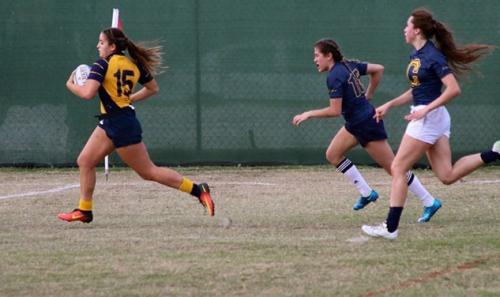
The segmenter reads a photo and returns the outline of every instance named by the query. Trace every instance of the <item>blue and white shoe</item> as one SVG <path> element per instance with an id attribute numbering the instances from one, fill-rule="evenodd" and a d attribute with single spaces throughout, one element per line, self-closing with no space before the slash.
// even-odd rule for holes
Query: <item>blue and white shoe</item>
<path id="1" fill-rule="evenodd" d="M 377 192 L 373 190 L 372 190 L 369 196 L 365 197 L 361 196 L 358 200 L 353 207 L 353 210 L 358 210 L 362 209 L 367 205 L 372 202 L 375 202 L 378 198 L 379 196 Z"/>
<path id="2" fill-rule="evenodd" d="M 435 197 L 434 203 L 430 206 L 429 207 L 425 207 L 421 216 L 418 220 L 418 223 L 423 223 L 428 222 L 441 207 L 442 205 L 440 200 L 436 198 Z"/>

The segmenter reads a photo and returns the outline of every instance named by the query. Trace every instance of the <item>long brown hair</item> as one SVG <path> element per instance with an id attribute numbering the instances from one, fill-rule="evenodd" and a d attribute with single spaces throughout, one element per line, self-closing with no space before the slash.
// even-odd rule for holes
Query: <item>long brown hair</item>
<path id="1" fill-rule="evenodd" d="M 159 74 L 162 68 L 162 47 L 160 46 L 147 47 L 141 44 L 135 44 L 132 40 L 128 39 L 126 35 L 120 29 L 114 28 L 109 28 L 102 31 L 103 34 L 105 34 L 108 40 L 109 44 L 115 44 L 118 52 L 122 52 L 127 50 L 134 63 L 138 64 L 151 74 L 154 75 Z"/>
<path id="2" fill-rule="evenodd" d="M 431 11 L 424 8 L 419 8 L 414 10 L 411 14 L 414 27 L 420 29 L 426 39 L 431 39 L 434 37 L 437 42 L 438 47 L 446 57 L 450 66 L 457 75 L 465 74 L 473 69 L 471 63 L 488 54 L 495 48 L 493 46 L 485 44 L 468 44 L 464 46 L 458 47 L 454 41 L 451 30 L 444 24 L 434 19 Z"/>

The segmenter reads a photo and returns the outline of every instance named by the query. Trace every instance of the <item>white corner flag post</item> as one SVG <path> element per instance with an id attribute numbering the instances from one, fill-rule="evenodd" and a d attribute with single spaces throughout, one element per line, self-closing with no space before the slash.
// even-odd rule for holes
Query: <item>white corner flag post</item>
<path id="1" fill-rule="evenodd" d="M 119 9 L 115 8 L 113 10 L 112 20 L 112 24 L 111 27 L 120 29 L 120 30 L 122 29 L 122 25 L 119 16 Z"/>
<path id="2" fill-rule="evenodd" d="M 122 25 L 120 20 L 119 17 L 119 9 L 114 8 L 113 11 L 112 18 L 112 22 L 111 27 L 116 28 L 122 29 Z M 104 165 L 105 177 L 106 181 L 108 181 L 109 173 L 109 155 L 106 155 L 104 161 Z"/>

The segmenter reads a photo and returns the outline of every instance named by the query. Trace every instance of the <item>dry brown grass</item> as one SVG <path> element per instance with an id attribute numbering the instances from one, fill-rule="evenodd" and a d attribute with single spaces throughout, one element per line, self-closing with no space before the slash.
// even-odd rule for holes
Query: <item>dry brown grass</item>
<path id="1" fill-rule="evenodd" d="M 358 194 L 343 176 L 326 166 L 302 167 L 261 167 L 249 168 L 225 167 L 177 168 L 181 172 L 197 181 L 209 181 L 214 194 L 217 210 L 215 218 L 207 217 L 198 202 L 187 195 L 154 183 L 143 181 L 128 169 L 113 169 L 107 183 L 100 172 L 94 203 L 94 222 L 88 224 L 59 222 L 56 218 L 57 213 L 75 208 L 78 198 L 78 187 L 62 191 L 0 200 L 0 296 L 334 296 L 410 296 L 500 296 L 500 290 L 500 209 L 500 171 L 497 166 L 481 169 L 462 182 L 451 186 L 441 185 L 429 171 L 417 171 L 418 176 L 431 192 L 443 200 L 443 208 L 430 223 L 421 226 L 415 222 L 421 211 L 421 204 L 412 197 L 406 205 L 400 227 L 400 237 L 394 242 L 361 238 L 360 225 L 382 221 L 386 215 L 389 178 L 378 168 L 361 168 L 366 178 L 381 195 L 380 202 L 356 213 L 350 210 Z M 78 183 L 77 169 L 32 170 L 0 169 L 0 196 L 47 190 Z M 229 218 L 233 223 L 227 228 L 225 221 Z M 460 268 L 465 263 L 474 264 Z"/>

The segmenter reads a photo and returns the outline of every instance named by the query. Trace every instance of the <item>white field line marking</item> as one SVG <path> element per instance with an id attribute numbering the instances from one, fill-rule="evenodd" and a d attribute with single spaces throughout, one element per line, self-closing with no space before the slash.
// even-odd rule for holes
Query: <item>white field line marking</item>
<path id="1" fill-rule="evenodd" d="M 277 186 L 281 185 L 276 183 L 256 182 L 220 182 L 214 181 L 216 182 L 208 182 L 209 186 L 216 185 L 220 186 L 223 185 L 240 185 L 259 186 Z M 105 185 L 113 186 L 146 186 L 152 184 L 156 184 L 153 182 L 144 182 L 128 183 L 130 182 L 122 183 L 97 182 L 99 183 L 96 183 L 100 186 L 107 186 Z"/>
<path id="2" fill-rule="evenodd" d="M 22 193 L 0 196 L 0 200 L 30 196 L 35 196 L 64 191 L 70 189 L 76 188 L 80 186 L 79 184 L 74 184 L 72 185 L 68 185 L 47 190 L 43 191 L 34 191 Z M 218 183 L 216 182 L 211 184 L 224 185 L 244 185 L 267 186 L 277 186 L 278 184 L 271 183 L 251 182 L 228 182 Z M 146 186 L 150 183 L 107 183 L 99 183 L 100 186 Z"/>
<path id="3" fill-rule="evenodd" d="M 241 185 L 260 186 L 279 186 L 280 184 L 273 183 L 257 182 L 208 182 L 210 186 L 215 185 L 221 186 L 222 185 Z M 102 186 L 147 186 L 152 184 L 156 184 L 153 182 L 140 182 L 130 183 L 128 182 L 120 183 L 98 182 L 97 185 Z"/>
<path id="4" fill-rule="evenodd" d="M 365 236 L 362 236 L 361 234 L 361 236 L 350 238 L 346 240 L 347 242 L 356 243 L 362 243 L 366 242 L 371 239 L 370 238 Z"/>
<path id="5" fill-rule="evenodd" d="M 500 180 L 472 180 L 470 181 L 466 180 L 463 182 L 462 183 L 479 184 L 485 184 L 500 183 Z"/>
<path id="6" fill-rule="evenodd" d="M 145 186 L 153 184 L 157 184 L 154 182 L 125 182 L 121 183 L 117 182 L 113 182 L 97 181 L 96 185 L 103 186 Z M 276 186 L 281 185 L 276 183 L 254 182 L 215 182 L 217 181 L 208 183 L 211 185 L 244 185 L 267 186 Z M 33 185 L 32 181 L 31 183 L 26 182 L 16 183 L 15 182 L 8 185 L 21 186 L 26 186 Z M 45 187 L 50 185 L 54 186 L 61 185 L 58 183 L 44 183 Z"/>
<path id="7" fill-rule="evenodd" d="M 8 195 L 0 196 L 0 200 L 4 200 L 12 198 L 24 197 L 29 196 L 34 196 L 46 194 L 59 192 L 79 187 L 79 184 L 74 184 L 55 188 L 43 191 L 35 191 Z M 213 185 L 236 185 L 271 186 L 277 186 L 280 185 L 275 183 L 253 182 L 214 182 Z M 475 180 L 467 181 L 467 180 L 460 183 L 477 184 L 487 184 L 500 183 L 500 180 Z M 120 186 L 125 186 L 123 185 L 132 186 L 143 186 L 149 183 L 98 183 L 99 185 Z M 390 183 L 375 183 L 372 185 L 390 185 Z"/>
<path id="8" fill-rule="evenodd" d="M 23 193 L 0 196 L 0 200 L 4 200 L 12 198 L 16 198 L 30 196 L 34 196 L 46 194 L 59 192 L 79 187 L 79 184 L 75 184 L 73 185 L 68 185 L 43 191 L 37 191 L 27 192 Z"/>
<path id="9" fill-rule="evenodd" d="M 460 180 L 455 183 L 457 184 L 493 184 L 500 183 L 500 180 Z M 378 183 L 372 183 L 372 185 L 379 186 L 389 186 L 392 184 L 390 183 L 385 182 L 382 182 Z M 437 182 L 438 182 L 437 178 L 436 181 Z"/>
<path id="10" fill-rule="evenodd" d="M 210 186 L 210 184 L 219 185 L 247 185 L 264 186 L 276 186 L 280 185 L 275 183 L 257 182 L 212 182 L 214 183 L 209 183 Z"/>

